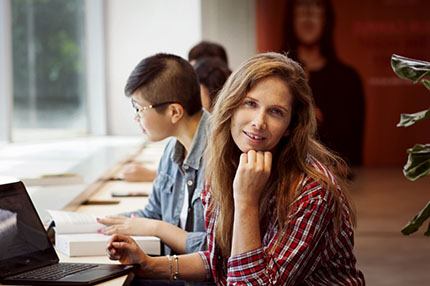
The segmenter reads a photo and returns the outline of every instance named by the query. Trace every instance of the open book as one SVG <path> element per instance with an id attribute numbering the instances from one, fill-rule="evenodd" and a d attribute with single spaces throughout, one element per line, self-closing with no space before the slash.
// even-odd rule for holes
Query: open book
<path id="1" fill-rule="evenodd" d="M 97 232 L 97 231 L 105 226 L 97 222 L 97 215 L 82 213 L 51 210 L 48 211 L 55 223 L 55 242 L 57 250 L 69 256 L 93 256 L 106 255 L 106 246 L 111 237 Z M 131 236 L 145 252 L 150 255 L 160 255 L 161 249 L 160 238 L 153 236 Z"/>

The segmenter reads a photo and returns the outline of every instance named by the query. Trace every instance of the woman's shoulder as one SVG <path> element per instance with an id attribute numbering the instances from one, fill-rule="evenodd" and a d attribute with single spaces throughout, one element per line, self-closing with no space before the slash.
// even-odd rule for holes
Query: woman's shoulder
<path id="1" fill-rule="evenodd" d="M 332 193 L 322 183 L 316 179 L 305 174 L 299 185 L 297 191 L 295 203 L 300 203 L 305 201 L 318 200 L 332 202 L 333 197 Z"/>
<path id="2" fill-rule="evenodd" d="M 313 169 L 324 176 L 328 178 L 331 182 L 333 184 L 337 186 L 337 182 L 335 177 L 328 167 L 313 156 L 312 155 L 308 155 L 307 160 L 307 164 Z"/>
<path id="3" fill-rule="evenodd" d="M 331 201 L 333 197 L 331 193 L 327 188 L 326 184 L 319 179 L 307 173 L 303 173 L 297 189 L 297 201 L 303 200 L 320 199 L 327 201 Z M 334 186 L 338 187 L 337 183 L 335 178 L 329 169 L 322 163 L 315 158 L 309 155 L 308 159 L 308 163 L 310 167 L 319 173 L 323 176 L 327 177 Z"/>

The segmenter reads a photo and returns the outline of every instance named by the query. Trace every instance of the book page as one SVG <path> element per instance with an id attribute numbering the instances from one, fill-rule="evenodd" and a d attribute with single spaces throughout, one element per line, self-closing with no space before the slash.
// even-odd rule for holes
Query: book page
<path id="1" fill-rule="evenodd" d="M 56 233 L 60 234 L 71 233 L 97 233 L 98 230 L 106 226 L 96 221 L 97 215 L 81 213 L 61 211 L 55 210 L 47 210 L 52 217 L 55 223 Z"/>

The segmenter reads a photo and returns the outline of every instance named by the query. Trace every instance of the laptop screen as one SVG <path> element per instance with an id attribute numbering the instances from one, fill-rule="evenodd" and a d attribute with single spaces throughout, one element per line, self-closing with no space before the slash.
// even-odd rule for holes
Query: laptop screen
<path id="1" fill-rule="evenodd" d="M 30 199 L 22 182 L 16 182 L 14 183 L 0 185 L 0 273 L 5 274 L 11 274 L 53 263 L 58 262 L 58 258 L 35 209 Z"/>

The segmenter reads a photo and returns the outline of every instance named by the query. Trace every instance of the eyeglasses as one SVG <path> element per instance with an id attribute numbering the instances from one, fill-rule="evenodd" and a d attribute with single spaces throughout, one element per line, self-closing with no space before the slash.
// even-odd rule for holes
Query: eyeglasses
<path id="1" fill-rule="evenodd" d="M 136 101 L 132 99 L 132 105 L 136 112 L 136 114 L 140 120 L 141 116 L 142 118 L 143 113 L 147 111 L 148 110 L 159 107 L 164 105 L 169 104 L 178 103 L 176 102 L 166 102 L 155 104 L 153 104 L 146 106 L 139 107 L 137 102 Z"/>

